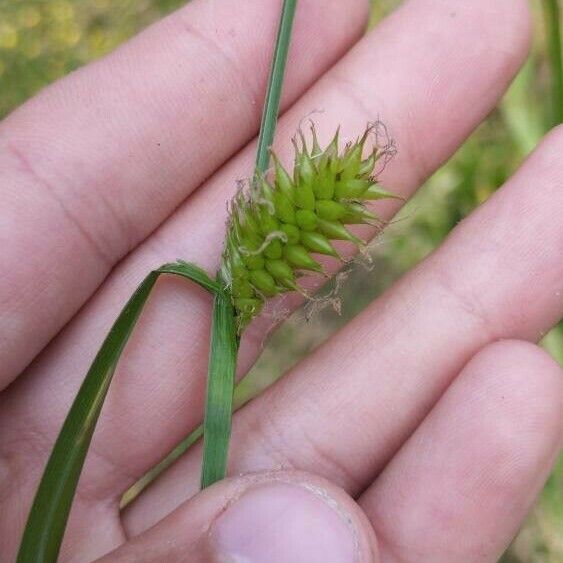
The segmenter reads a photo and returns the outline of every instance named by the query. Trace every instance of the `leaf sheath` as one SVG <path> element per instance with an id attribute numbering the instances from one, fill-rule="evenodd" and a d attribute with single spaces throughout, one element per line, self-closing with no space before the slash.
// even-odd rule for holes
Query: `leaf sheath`
<path id="1" fill-rule="evenodd" d="M 204 425 L 203 458 L 201 482 L 201 487 L 205 488 L 224 477 L 226 472 L 228 451 L 231 429 L 234 385 L 238 348 L 238 340 L 232 303 L 229 295 L 218 291 L 215 295 L 209 361 L 206 403 Z"/>

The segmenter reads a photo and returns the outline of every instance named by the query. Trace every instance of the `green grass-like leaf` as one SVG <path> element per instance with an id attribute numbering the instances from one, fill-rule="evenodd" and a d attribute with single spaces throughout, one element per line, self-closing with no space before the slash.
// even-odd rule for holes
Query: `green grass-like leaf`
<path id="1" fill-rule="evenodd" d="M 200 267 L 184 262 L 165 265 L 149 274 L 137 289 L 121 312 L 103 343 L 77 395 L 55 444 L 36 494 L 24 533 L 17 561 L 21 563 L 55 562 L 59 552 L 72 502 L 92 436 L 120 356 L 132 332 L 153 287 L 161 274 L 173 274 L 189 279 L 212 293 L 223 295 L 217 282 L 213 281 Z"/>
<path id="2" fill-rule="evenodd" d="M 207 394 L 204 423 L 203 460 L 202 464 L 201 487 L 204 488 L 223 478 L 226 472 L 228 451 L 231 429 L 234 382 L 237 361 L 238 341 L 233 308 L 230 296 L 223 292 L 217 292 L 215 296 L 212 325 L 207 386 Z"/>

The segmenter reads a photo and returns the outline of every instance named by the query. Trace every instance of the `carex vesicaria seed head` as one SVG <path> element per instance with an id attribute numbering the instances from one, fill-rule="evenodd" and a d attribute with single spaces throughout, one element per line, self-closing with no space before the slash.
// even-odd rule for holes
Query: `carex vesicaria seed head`
<path id="1" fill-rule="evenodd" d="M 273 153 L 273 173 L 270 179 L 256 174 L 248 191 L 240 190 L 232 201 L 220 277 L 230 290 L 236 314 L 239 333 L 259 313 L 267 299 L 288 291 L 300 291 L 297 282 L 300 275 L 313 272 L 322 273 L 322 267 L 312 255 L 317 254 L 340 258 L 331 241 L 342 240 L 361 245 L 362 241 L 349 231 L 345 225 L 354 224 L 373 224 L 379 219 L 363 205 L 368 201 L 396 197 L 378 186 L 374 174 L 376 164 L 386 151 L 376 147 L 365 159 L 363 155 L 370 128 L 354 143 L 347 144 L 340 152 L 338 131 L 325 150 L 320 148 L 313 126 L 310 150 L 301 131 L 294 140 L 295 164 L 293 175 L 289 174 Z"/>

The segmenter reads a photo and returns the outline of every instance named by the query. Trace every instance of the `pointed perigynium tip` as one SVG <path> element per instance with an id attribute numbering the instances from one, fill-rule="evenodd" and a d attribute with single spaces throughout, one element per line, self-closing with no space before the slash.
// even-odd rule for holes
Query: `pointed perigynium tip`
<path id="1" fill-rule="evenodd" d="M 378 186 L 373 177 L 375 168 L 384 150 L 376 146 L 364 157 L 367 141 L 374 126 L 368 126 L 361 137 L 341 149 L 339 145 L 339 128 L 324 150 L 320 146 L 314 126 L 311 126 L 311 150 L 301 129 L 293 140 L 295 168 L 292 175 L 283 166 L 275 154 L 271 153 L 273 166 L 269 177 L 259 174 L 253 178 L 251 188 L 245 195 L 239 192 L 232 202 L 221 271 L 232 296 L 239 332 L 261 311 L 266 300 L 289 291 L 299 291 L 304 294 L 298 283 L 298 278 L 306 273 L 326 274 L 314 255 L 326 255 L 343 262 L 332 243 L 336 240 L 346 241 L 362 248 L 365 243 L 348 230 L 347 225 L 368 224 L 381 224 L 381 220 L 364 206 L 368 201 L 398 197 Z"/>

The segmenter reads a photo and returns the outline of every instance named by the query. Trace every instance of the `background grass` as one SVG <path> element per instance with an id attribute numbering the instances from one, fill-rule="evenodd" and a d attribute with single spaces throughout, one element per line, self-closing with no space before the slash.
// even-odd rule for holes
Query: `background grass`
<path id="1" fill-rule="evenodd" d="M 401 213 L 401 217 L 372 248 L 373 262 L 368 269 L 359 265 L 352 272 L 341 294 L 342 314 L 337 316 L 329 307 L 306 321 L 304 311 L 297 312 L 269 341 L 259 362 L 237 390 L 236 399 L 241 404 L 256 394 L 358 312 L 402 274 L 430 253 L 459 221 L 490 196 L 515 170 L 553 123 L 555 108 L 549 97 L 551 92 L 548 50 L 540 2 L 533 3 L 536 20 L 536 32 L 532 55 L 499 106 L 446 165 L 431 178 Z M 111 50 L 147 24 L 184 3 L 180 0 L 67 0 L 10 0 L 0 3 L 0 118 L 43 86 Z M 555 469 L 538 502 L 520 533 L 503 559 L 504 563 L 554 563 L 563 561 L 563 458 Z M 563 365 L 563 325 L 561 324 L 545 336 L 542 343 Z M 373 3 L 372 24 L 401 2 L 397 0 L 379 0 Z M 176 456 L 185 449 L 185 444 L 178 448 Z"/>

